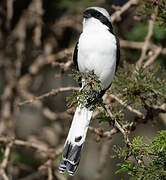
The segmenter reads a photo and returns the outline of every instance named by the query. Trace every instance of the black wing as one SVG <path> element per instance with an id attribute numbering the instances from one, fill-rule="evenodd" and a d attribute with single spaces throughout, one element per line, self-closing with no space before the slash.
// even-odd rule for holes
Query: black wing
<path id="1" fill-rule="evenodd" d="M 75 47 L 74 50 L 73 59 L 74 65 L 75 65 L 77 70 L 79 70 L 78 65 L 77 59 L 78 57 L 78 42 L 77 42 Z"/>
<path id="2" fill-rule="evenodd" d="M 75 48 L 74 47 L 73 60 L 74 64 L 77 70 L 79 71 L 78 62 L 77 60 L 78 56 L 78 43 L 77 41 Z M 79 83 L 80 88 L 82 85 L 82 84 L 83 83 Z M 78 80 L 81 82 L 81 78 Z"/>
<path id="3" fill-rule="evenodd" d="M 119 40 L 115 35 L 116 39 L 117 50 L 116 55 L 116 72 L 120 61 L 120 45 Z"/>

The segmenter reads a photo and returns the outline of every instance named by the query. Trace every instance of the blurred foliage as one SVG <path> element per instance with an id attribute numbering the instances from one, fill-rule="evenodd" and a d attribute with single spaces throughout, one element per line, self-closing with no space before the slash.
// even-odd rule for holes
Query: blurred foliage
<path id="1" fill-rule="evenodd" d="M 73 13 L 77 13 L 81 11 L 80 10 L 84 9 L 90 6 L 94 6 L 96 3 L 96 1 L 92 0 L 66 0 L 68 1 L 64 0 L 61 0 L 61 3 L 59 3 L 59 7 L 62 8 L 68 9 L 69 10 Z"/>
<path id="2" fill-rule="evenodd" d="M 166 178 L 166 131 L 162 130 L 159 135 L 153 139 L 152 143 L 148 144 L 144 143 L 143 141 L 143 137 L 135 137 L 132 141 L 130 148 L 126 149 L 122 148 L 118 149 L 116 152 L 119 157 L 124 158 L 125 163 L 121 163 L 117 165 L 121 168 L 115 172 L 118 173 L 126 172 L 131 176 L 130 180 L 148 180 L 146 179 L 155 180 L 165 180 Z M 131 160 L 126 160 L 130 158 Z"/>
<path id="3" fill-rule="evenodd" d="M 60 7 L 60 3 L 61 4 L 59 0 L 53 0 L 47 1 L 49 0 L 43 0 L 43 7 L 45 11 L 44 14 L 44 23 L 46 23 L 47 25 L 47 23 L 55 21 L 55 19 L 56 19 L 64 14 L 66 12 Z"/>
<path id="4" fill-rule="evenodd" d="M 146 35 L 148 31 L 148 25 L 144 23 L 137 23 L 129 32 L 124 35 L 124 38 L 128 40 L 139 41 L 144 41 Z M 166 28 L 162 27 L 156 22 L 157 23 L 154 23 L 153 29 L 152 42 L 158 44 L 162 43 L 162 40 L 164 40 L 166 36 Z"/>
<path id="5" fill-rule="evenodd" d="M 139 13 L 141 17 L 142 16 L 143 16 L 147 18 L 150 18 L 152 14 L 155 14 L 157 22 L 159 22 L 160 25 L 166 26 L 166 1 L 164 0 L 149 0 L 143 1 L 145 0 L 140 0 L 140 2 L 142 6 L 142 7 Z"/>

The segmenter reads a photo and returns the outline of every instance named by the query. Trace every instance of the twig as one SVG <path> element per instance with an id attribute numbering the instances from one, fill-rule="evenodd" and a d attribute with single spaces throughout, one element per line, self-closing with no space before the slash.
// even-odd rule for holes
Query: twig
<path id="1" fill-rule="evenodd" d="M 130 141 L 129 140 L 127 131 L 124 129 L 116 119 L 116 117 L 115 119 L 111 112 L 108 105 L 105 105 L 105 109 L 106 111 L 109 115 L 111 119 L 114 123 L 114 125 L 123 135 L 127 145 L 130 145 Z"/>
<path id="2" fill-rule="evenodd" d="M 160 54 L 162 50 L 162 48 L 160 46 L 156 48 L 154 52 L 154 55 L 149 58 L 144 65 L 144 68 L 147 68 L 145 67 L 152 65 L 150 64 L 154 64 L 153 63 L 157 58 Z"/>
<path id="3" fill-rule="evenodd" d="M 111 22 L 113 22 L 120 19 L 121 14 L 122 14 L 126 11 L 132 6 L 138 4 L 139 1 L 137 0 L 131 0 L 129 1 L 120 8 L 121 9 L 112 14 L 111 18 Z"/>
<path id="4" fill-rule="evenodd" d="M 123 48 L 139 49 L 143 49 L 142 48 L 144 44 L 144 42 L 129 41 L 127 40 L 120 39 L 120 46 Z M 157 49 L 158 48 L 160 47 L 156 45 L 151 42 L 150 42 L 149 46 L 146 48 L 153 50 Z M 166 55 L 166 48 L 162 47 L 161 52 L 161 54 Z"/>
<path id="5" fill-rule="evenodd" d="M 125 107 L 130 111 L 136 114 L 139 118 L 144 119 L 145 118 L 144 114 L 139 111 L 138 110 L 133 108 L 130 106 L 125 104 L 123 101 L 113 94 L 111 94 L 110 97 L 114 99 L 123 106 Z"/>
<path id="6" fill-rule="evenodd" d="M 91 126 L 89 126 L 89 130 L 93 133 L 96 134 L 97 138 L 97 140 L 100 140 L 100 138 L 104 137 L 108 139 L 111 139 L 113 135 L 117 133 L 118 131 L 118 129 L 114 127 L 115 128 L 113 128 L 109 131 L 105 131 L 101 128 L 95 128 Z"/>
<path id="7" fill-rule="evenodd" d="M 153 28 L 155 17 L 153 14 L 152 17 L 149 21 L 148 26 L 148 32 L 145 38 L 145 41 L 143 47 L 142 45 L 142 50 L 141 55 L 139 59 L 136 64 L 136 69 L 139 69 L 141 66 L 143 61 L 146 57 L 146 53 L 149 47 L 151 37 L 152 37 L 153 32 Z"/>
<path id="8" fill-rule="evenodd" d="M 57 156 L 62 152 L 63 148 L 63 146 L 58 147 L 60 148 L 52 149 L 54 148 L 50 149 L 49 149 L 45 146 L 32 142 L 20 140 L 7 137 L 0 137 L 0 142 L 6 143 L 10 143 L 8 144 L 12 143 L 12 145 L 21 146 L 23 146 L 36 149 L 37 150 L 40 152 L 43 152 L 49 156 L 53 156 L 53 157 Z"/>
<path id="9" fill-rule="evenodd" d="M 66 111 L 62 112 L 56 113 L 52 111 L 48 108 L 47 107 L 43 107 L 42 111 L 43 109 L 43 115 L 49 119 L 49 120 L 53 120 L 54 121 L 59 120 L 72 119 L 72 115 Z"/>
<path id="10" fill-rule="evenodd" d="M 52 168 L 50 167 L 48 167 L 48 180 L 53 180 Z"/>
<path id="11" fill-rule="evenodd" d="M 19 103 L 18 105 L 21 106 L 27 104 L 35 102 L 33 101 L 41 100 L 47 97 L 51 96 L 56 95 L 61 92 L 69 91 L 74 90 L 78 90 L 78 88 L 76 87 L 66 87 L 62 88 L 54 89 L 49 92 L 37 97 L 34 97 L 34 99 L 24 101 Z"/>
<path id="12" fill-rule="evenodd" d="M 52 161 L 50 158 L 43 166 L 44 168 L 44 165 L 47 169 L 48 175 L 48 180 L 53 180 L 53 176 L 52 167 Z"/>
<path id="13" fill-rule="evenodd" d="M 72 48 L 64 49 L 56 54 L 47 54 L 47 56 L 44 54 L 38 56 L 34 62 L 29 68 L 29 70 L 30 74 L 36 75 L 34 74 L 36 74 L 40 71 L 42 67 L 48 64 L 52 64 L 54 67 L 58 65 L 61 68 L 65 71 L 70 67 L 72 63 L 72 59 L 73 47 Z"/>
<path id="14" fill-rule="evenodd" d="M 11 142 L 7 144 L 6 147 L 4 154 L 3 159 L 0 165 L 0 174 L 3 178 L 5 180 L 9 180 L 9 179 L 6 174 L 5 170 L 7 166 L 9 158 L 10 152 L 11 152 L 11 148 L 13 143 Z"/>

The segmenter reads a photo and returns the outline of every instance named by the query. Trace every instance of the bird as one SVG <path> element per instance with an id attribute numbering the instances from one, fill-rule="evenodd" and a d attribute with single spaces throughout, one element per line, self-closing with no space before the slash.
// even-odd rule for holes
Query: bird
<path id="1" fill-rule="evenodd" d="M 101 7 L 87 7 L 83 13 L 83 28 L 79 38 L 74 49 L 73 57 L 73 61 L 75 65 L 77 70 L 81 72 L 86 73 L 93 71 L 103 85 L 103 89 L 96 95 L 96 98 L 100 98 L 103 96 L 107 89 L 109 89 L 111 85 L 120 60 L 120 48 L 119 41 L 116 35 L 115 35 L 111 21 L 111 18 L 107 10 Z M 59 173 L 64 173 L 67 171 L 70 176 L 74 176 L 80 162 L 82 148 L 85 141 L 86 136 L 91 117 L 93 112 L 90 108 L 86 107 L 82 107 L 78 106 L 76 109 L 70 129 L 65 143 L 63 152 L 60 160 L 59 169 Z M 81 89 L 84 85 L 84 79 L 83 78 Z"/>

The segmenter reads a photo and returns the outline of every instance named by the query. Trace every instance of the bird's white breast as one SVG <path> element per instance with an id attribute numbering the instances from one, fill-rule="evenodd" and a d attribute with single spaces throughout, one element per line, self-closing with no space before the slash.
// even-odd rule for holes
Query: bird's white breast
<path id="1" fill-rule="evenodd" d="M 113 79 L 115 73 L 116 61 L 116 49 L 117 49 L 115 36 L 109 32 L 106 28 L 101 27 L 96 24 L 96 28 L 93 24 L 93 26 L 88 26 L 84 29 L 82 34 L 80 35 L 78 47 L 78 66 L 80 71 L 82 72 L 86 72 L 94 70 L 94 72 L 99 78 L 106 88 L 110 85 Z"/>

